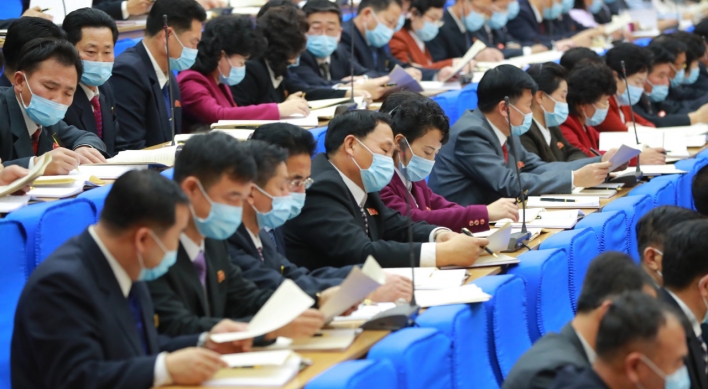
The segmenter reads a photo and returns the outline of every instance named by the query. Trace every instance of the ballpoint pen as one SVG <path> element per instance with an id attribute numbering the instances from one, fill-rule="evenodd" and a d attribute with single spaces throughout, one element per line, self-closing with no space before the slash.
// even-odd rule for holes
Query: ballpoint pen
<path id="1" fill-rule="evenodd" d="M 483 249 L 488 253 L 494 257 L 497 258 L 499 257 L 492 251 L 487 247 L 485 246 Z M 474 237 L 472 233 L 466 228 L 462 228 L 461 231 L 465 234 L 471 237 Z"/>

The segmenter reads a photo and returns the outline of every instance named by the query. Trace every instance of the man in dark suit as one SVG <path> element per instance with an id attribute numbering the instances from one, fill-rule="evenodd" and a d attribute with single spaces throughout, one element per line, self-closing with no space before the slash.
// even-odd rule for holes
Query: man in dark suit
<path id="1" fill-rule="evenodd" d="M 640 292 L 629 292 L 613 299 L 600 323 L 597 339 L 597 359 L 592 368 L 578 369 L 573 366 L 568 366 L 559 373 L 557 378 L 549 387 L 553 389 L 625 389 L 670 387 L 688 388 L 689 378 L 682 360 L 688 351 L 682 341 L 685 336 L 680 319 L 673 309 Z"/>
<path id="2" fill-rule="evenodd" d="M 341 267 L 347 265 L 362 264 L 370 254 L 384 267 L 407 267 L 411 265 L 408 231 L 408 219 L 386 207 L 381 200 L 378 192 L 388 184 L 394 173 L 392 155 L 395 150 L 389 115 L 367 111 L 352 111 L 336 117 L 330 122 L 325 141 L 326 154 L 320 154 L 315 157 L 312 166 L 313 185 L 309 189 L 302 212 L 299 216 L 288 221 L 285 226 L 286 250 L 288 259 L 297 264 L 312 269 L 328 266 Z M 414 222 L 412 228 L 414 266 L 427 266 L 464 265 L 473 263 L 477 259 L 479 248 L 487 244 L 486 239 L 477 239 L 454 233 L 447 229 L 435 227 L 424 222 Z"/>
<path id="3" fill-rule="evenodd" d="M 234 352 L 251 346 L 248 342 L 218 346 L 210 340 L 210 333 L 176 338 L 160 337 L 156 333 L 151 300 L 144 282 L 159 276 L 172 265 L 180 232 L 186 227 L 189 213 L 188 201 L 177 185 L 153 171 L 129 171 L 116 181 L 107 197 L 99 222 L 65 243 L 36 268 L 28 280 L 18 302 L 11 345 L 11 376 L 13 388 L 127 388 L 146 389 L 167 384 L 194 385 L 209 379 L 224 363 L 216 352 Z M 242 324 L 225 321 L 212 328 L 211 333 L 239 331 L 246 327 Z"/>
<path id="4" fill-rule="evenodd" d="M 118 31 L 114 20 L 106 13 L 97 9 L 89 8 L 83 8 L 72 12 L 64 19 L 62 27 L 67 35 L 67 40 L 76 47 L 84 67 L 84 71 L 75 93 L 73 102 L 68 110 L 64 121 L 68 124 L 92 133 L 101 138 L 106 146 L 106 152 L 111 156 L 115 155 L 116 136 L 119 132 L 118 120 L 115 114 L 115 100 L 111 86 L 106 82 L 111 75 L 114 58 L 114 46 L 118 36 Z"/>
<path id="5" fill-rule="evenodd" d="M 603 182 L 611 164 L 598 157 L 568 162 L 545 163 L 537 155 L 527 152 L 517 137 L 528 130 L 532 121 L 531 100 L 538 86 L 529 75 L 515 66 L 502 65 L 485 73 L 478 87 L 478 110 L 466 112 L 451 129 L 449 142 L 443 146 L 437 157 L 429 182 L 433 191 L 451 201 L 462 205 L 491 203 L 503 197 L 517 198 L 521 196 L 516 170 L 517 165 L 521 172 L 521 187 L 532 196 L 550 193 L 570 194 L 575 186 L 590 187 Z M 505 97 L 509 98 L 510 119 L 508 118 Z M 510 132 L 510 122 L 515 129 Z"/>
<path id="6" fill-rule="evenodd" d="M 39 38 L 48 38 L 63 39 L 65 35 L 61 28 L 49 20 L 41 18 L 27 17 L 16 19 L 7 27 L 6 38 L 2 48 L 2 53 L 5 60 L 4 72 L 0 78 L 0 87 L 11 87 L 14 80 L 14 76 L 22 49 L 26 46 L 29 41 Z"/>
<path id="7" fill-rule="evenodd" d="M 702 260 L 708 247 L 705 237 L 708 232 L 708 220 L 691 220 L 676 225 L 666 234 L 662 262 L 662 270 L 664 286 L 659 293 L 659 298 L 676 309 L 684 325 L 685 333 L 685 342 L 688 352 L 684 361 L 690 376 L 692 389 L 708 389 L 708 367 L 706 363 L 706 345 L 702 337 L 702 331 L 701 324 L 708 313 L 708 261 Z"/>
<path id="8" fill-rule="evenodd" d="M 105 12 L 116 20 L 123 20 L 127 19 L 131 16 L 137 16 L 147 14 L 150 9 L 150 6 L 154 3 L 150 0 L 93 0 L 92 6 Z"/>
<path id="9" fill-rule="evenodd" d="M 255 170 L 253 158 L 248 146 L 225 134 L 216 132 L 190 139 L 184 146 L 175 163 L 174 179 L 190 200 L 191 212 L 185 229 L 179 238 L 179 246 L 175 265 L 169 269 L 165 275 L 148 284 L 154 303 L 159 323 L 158 332 L 174 336 L 198 333 L 212 326 L 222 318 L 228 318 L 247 321 L 260 310 L 273 293 L 273 289 L 259 288 L 252 282 L 244 278 L 240 268 L 230 262 L 226 239 L 233 234 L 241 223 L 241 208 L 246 197 L 250 193 Z M 311 308 L 285 327 L 265 335 L 265 340 L 272 340 L 279 336 L 294 337 L 310 337 L 324 324 L 323 314 Z M 307 291 L 315 299 L 318 291 Z M 321 295 L 326 299 L 330 291 Z"/>
<path id="10" fill-rule="evenodd" d="M 529 131 L 520 137 L 521 143 L 525 150 L 538 156 L 543 162 L 568 161 L 572 161 L 587 158 L 587 155 L 581 150 L 568 143 L 558 126 L 554 126 L 547 129 L 550 134 L 550 141 L 547 142 L 536 121 L 531 124 Z"/>
<path id="11" fill-rule="evenodd" d="M 67 124 L 62 120 L 66 111 L 71 103 L 82 69 L 80 59 L 75 50 L 67 41 L 50 38 L 44 38 L 31 41 L 23 50 L 13 80 L 13 86 L 0 92 L 0 157 L 6 166 L 15 164 L 30 168 L 34 165 L 35 157 L 48 152 L 52 154 L 52 161 L 45 174 L 67 174 L 81 163 L 96 163 L 105 162 L 104 156 L 105 146 L 99 138 L 92 134 Z"/>
<path id="12" fill-rule="evenodd" d="M 121 128 L 116 146 L 116 151 L 142 149 L 172 140 L 172 126 L 174 123 L 175 135 L 181 132 L 181 115 L 180 91 L 174 74 L 167 74 L 168 56 L 172 72 L 187 69 L 192 66 L 196 57 L 196 47 L 201 38 L 202 22 L 207 18 L 203 8 L 193 0 L 156 0 L 147 18 L 145 36 L 142 42 L 127 50 L 116 58 L 110 83 L 115 94 L 117 116 L 121 118 Z M 165 51 L 165 33 L 163 27 L 163 14 L 168 16 L 169 38 L 169 57 Z M 172 88 L 173 102 L 169 98 L 170 83 Z M 174 117 L 171 117 L 171 108 L 174 104 Z"/>
<path id="13" fill-rule="evenodd" d="M 573 320 L 564 326 L 560 333 L 548 333 L 534 343 L 533 347 L 521 356 L 507 376 L 501 389 L 544 389 L 548 388 L 562 367 L 569 365 L 579 368 L 590 368 L 596 359 L 596 341 L 598 329 L 601 321 L 610 304 L 613 297 L 628 291 L 644 291 L 656 295 L 652 286 L 645 283 L 648 281 L 642 271 L 628 255 L 615 252 L 608 252 L 600 255 L 591 262 L 586 275 L 578 302 L 577 313 Z"/>

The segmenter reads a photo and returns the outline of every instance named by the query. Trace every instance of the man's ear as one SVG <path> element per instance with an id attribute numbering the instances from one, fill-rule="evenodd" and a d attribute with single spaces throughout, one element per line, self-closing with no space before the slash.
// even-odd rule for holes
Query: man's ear
<path id="1" fill-rule="evenodd" d="M 356 137 L 353 135 L 349 135 L 347 136 L 346 136 L 343 142 L 342 147 L 345 153 L 348 155 L 353 157 L 354 153 L 353 148 L 353 144 L 356 143 Z"/>
<path id="2" fill-rule="evenodd" d="M 654 270 L 652 271 L 657 271 L 659 267 L 656 261 L 656 252 L 651 247 L 647 247 L 644 249 L 643 256 L 643 261 L 649 269 Z"/>
<path id="3" fill-rule="evenodd" d="M 499 102 L 497 106 L 497 110 L 501 115 L 502 117 L 507 118 L 508 118 L 507 111 L 507 106 L 505 100 L 503 100 Z"/>

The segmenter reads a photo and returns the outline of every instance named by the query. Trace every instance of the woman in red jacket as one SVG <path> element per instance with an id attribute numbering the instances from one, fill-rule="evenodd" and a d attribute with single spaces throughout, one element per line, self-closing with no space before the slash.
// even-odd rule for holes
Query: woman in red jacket
<path id="1" fill-rule="evenodd" d="M 309 114 L 309 109 L 306 101 L 298 96 L 279 104 L 272 103 L 243 107 L 236 106 L 229 86 L 238 84 L 245 77 L 245 61 L 266 46 L 264 39 L 253 27 L 248 16 L 227 15 L 215 18 L 207 23 L 198 47 L 197 59 L 191 69 L 180 73 L 177 77 L 182 98 L 183 117 L 186 133 L 201 125 L 207 125 L 223 120 L 275 120 L 297 113 L 305 115 Z"/>
<path id="2" fill-rule="evenodd" d="M 408 215 L 406 197 L 410 198 L 411 208 L 411 216 L 414 221 L 425 221 L 431 224 L 449 228 L 458 233 L 464 226 L 473 232 L 489 230 L 489 222 L 506 218 L 518 221 L 518 209 L 515 199 L 501 199 L 489 205 L 471 205 L 466 207 L 450 202 L 432 192 L 425 181 L 433 167 L 436 154 L 449 137 L 449 121 L 437 103 L 416 93 L 400 92 L 389 96 L 381 107 L 381 112 L 390 113 L 392 117 L 392 127 L 395 139 L 394 163 L 397 171 L 388 185 L 380 191 L 380 197 L 386 206 L 399 212 L 403 215 Z"/>

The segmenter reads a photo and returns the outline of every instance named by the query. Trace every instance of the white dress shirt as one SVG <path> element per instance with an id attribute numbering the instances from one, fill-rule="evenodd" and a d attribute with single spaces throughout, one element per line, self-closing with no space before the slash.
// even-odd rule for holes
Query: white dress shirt
<path id="1" fill-rule="evenodd" d="M 538 121 L 534 118 L 534 121 L 541 132 L 547 145 L 550 146 L 551 138 L 551 134 L 549 129 L 548 129 L 544 126 Z"/>
<path id="2" fill-rule="evenodd" d="M 416 43 L 421 52 L 425 53 L 425 42 L 422 41 L 412 29 L 407 31 L 408 33 L 413 39 Z"/>
<path id="3" fill-rule="evenodd" d="M 677 303 L 682 311 L 688 319 L 694 331 L 696 337 L 700 338 L 702 335 L 702 331 L 701 324 L 696 317 L 692 310 L 677 296 L 669 290 L 665 289 L 670 295 Z"/>
<path id="4" fill-rule="evenodd" d="M 156 61 L 149 49 L 145 44 L 144 40 L 142 43 L 146 50 L 158 79 L 159 86 L 161 90 L 166 85 L 169 80 L 167 73 L 162 71 L 161 67 Z"/>
<path id="5" fill-rule="evenodd" d="M 204 240 L 203 238 L 201 244 L 198 244 L 189 238 L 186 234 L 182 233 L 179 238 L 180 242 L 185 250 L 190 260 L 193 262 L 195 261 L 200 252 L 205 252 L 205 247 Z"/>
<path id="6" fill-rule="evenodd" d="M 82 83 L 78 83 L 83 90 L 87 97 L 89 102 L 93 99 L 94 96 L 100 98 L 100 94 L 99 89 L 98 87 L 95 87 L 96 91 L 91 90 L 90 87 Z M 92 113 L 94 110 L 93 105 L 91 105 Z"/>
<path id="7" fill-rule="evenodd" d="M 466 31 L 466 27 L 464 24 L 451 9 L 448 9 L 449 12 L 451 16 L 460 30 L 461 33 L 465 33 L 467 30 Z"/>
<path id="8" fill-rule="evenodd" d="M 283 80 L 283 76 L 275 77 L 273 70 L 272 70 L 268 61 L 265 61 L 268 72 L 270 76 L 271 82 L 275 90 L 279 87 Z"/>
<path id="9" fill-rule="evenodd" d="M 258 234 L 254 235 L 247 227 L 246 230 L 248 233 L 257 250 L 262 250 L 263 248 L 263 244 Z"/>
<path id="10" fill-rule="evenodd" d="M 539 24 L 543 22 L 543 16 L 542 14 L 533 4 L 529 3 L 533 12 L 535 16 L 536 20 Z"/>
<path id="11" fill-rule="evenodd" d="M 404 184 L 407 190 L 410 195 L 410 199 L 412 200 L 416 207 L 418 207 L 417 203 L 415 199 L 412 194 L 412 184 L 410 180 L 396 167 L 395 166 L 395 171 Z"/>
<path id="12" fill-rule="evenodd" d="M 597 359 L 597 355 L 595 351 L 589 344 L 586 340 L 579 332 L 575 331 L 582 345 L 587 358 L 591 365 L 594 364 L 595 360 Z"/>

